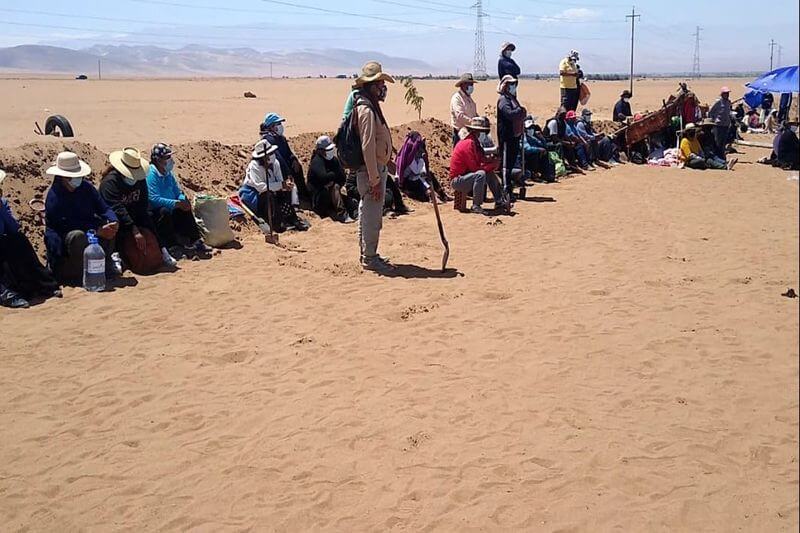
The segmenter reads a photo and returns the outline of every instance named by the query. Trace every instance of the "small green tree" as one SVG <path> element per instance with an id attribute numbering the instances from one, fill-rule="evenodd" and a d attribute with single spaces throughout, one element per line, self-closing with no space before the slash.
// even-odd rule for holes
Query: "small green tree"
<path id="1" fill-rule="evenodd" d="M 402 79 L 402 84 L 406 89 L 404 98 L 406 103 L 411 106 L 417 111 L 419 120 L 421 120 L 422 106 L 425 99 L 419 93 L 413 82 L 413 78 L 409 76 Z"/>

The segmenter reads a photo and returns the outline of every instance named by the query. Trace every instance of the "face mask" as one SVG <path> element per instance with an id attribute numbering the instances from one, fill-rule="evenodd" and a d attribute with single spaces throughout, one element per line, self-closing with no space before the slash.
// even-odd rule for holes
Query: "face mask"
<path id="1" fill-rule="evenodd" d="M 284 134 L 284 127 L 282 123 L 279 123 L 275 128 L 275 133 L 279 136 L 283 136 Z"/>
<path id="2" fill-rule="evenodd" d="M 69 179 L 69 184 L 73 189 L 77 189 L 82 183 L 83 182 L 83 178 L 77 177 L 79 178 L 73 178 Z"/>
<path id="3" fill-rule="evenodd" d="M 165 169 L 167 173 L 171 173 L 174 168 L 174 162 L 171 158 L 166 161 L 165 165 Z"/>
<path id="4" fill-rule="evenodd" d="M 481 143 L 485 143 L 488 141 L 488 137 L 486 133 L 485 132 L 481 132 L 478 138 Z"/>
<path id="5" fill-rule="evenodd" d="M 517 85 L 509 85 L 508 88 L 508 93 L 513 96 L 516 96 L 517 94 Z"/>
<path id="6" fill-rule="evenodd" d="M 323 154 L 324 158 L 327 160 L 332 160 L 334 157 L 334 150 L 325 150 Z"/>
<path id="7" fill-rule="evenodd" d="M 465 88 L 465 93 L 468 95 L 472 95 L 474 91 L 474 86 L 470 85 L 469 85 Z"/>
<path id="8" fill-rule="evenodd" d="M 387 97 L 388 93 L 388 89 L 385 85 L 379 88 L 378 99 L 380 101 L 385 101 Z"/>
<path id="9" fill-rule="evenodd" d="M 630 99 L 628 98 L 623 98 L 623 102 L 628 103 Z"/>
<path id="10" fill-rule="evenodd" d="M 272 154 L 267 157 L 267 165 L 271 166 L 272 165 L 274 164 L 276 160 L 276 156 L 273 154 Z"/>
<path id="11" fill-rule="evenodd" d="M 510 59 L 512 55 L 512 51 L 510 50 L 505 50 L 503 53 L 504 57 L 508 58 Z"/>

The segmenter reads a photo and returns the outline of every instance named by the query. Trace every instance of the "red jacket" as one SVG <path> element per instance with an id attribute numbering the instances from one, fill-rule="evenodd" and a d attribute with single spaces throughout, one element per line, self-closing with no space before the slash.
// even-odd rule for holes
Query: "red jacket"
<path id="1" fill-rule="evenodd" d="M 454 149 L 451 157 L 450 168 L 450 177 L 451 179 L 482 170 L 489 172 L 495 171 L 497 166 L 496 162 L 490 161 L 486 158 L 482 149 L 480 148 L 478 140 L 472 137 L 467 137 L 466 139 L 460 140 Z"/>

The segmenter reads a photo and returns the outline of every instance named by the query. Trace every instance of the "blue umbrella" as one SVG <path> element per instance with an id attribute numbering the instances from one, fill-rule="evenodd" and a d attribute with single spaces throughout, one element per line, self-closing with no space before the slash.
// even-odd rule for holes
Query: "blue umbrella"
<path id="1" fill-rule="evenodd" d="M 798 65 L 782 67 L 765 74 L 746 84 L 746 86 L 761 92 L 784 93 L 796 93 L 800 92 L 800 77 L 798 73 Z"/>

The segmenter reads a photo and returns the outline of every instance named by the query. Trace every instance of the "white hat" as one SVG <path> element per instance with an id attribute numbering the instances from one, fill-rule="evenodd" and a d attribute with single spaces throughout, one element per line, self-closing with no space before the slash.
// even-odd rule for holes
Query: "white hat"
<path id="1" fill-rule="evenodd" d="M 258 159 L 262 158 L 277 151 L 277 146 L 270 144 L 266 139 L 262 139 L 255 144 L 252 154 L 252 157 Z"/>
<path id="2" fill-rule="evenodd" d="M 147 160 L 143 158 L 137 149 L 131 147 L 127 147 L 122 150 L 112 152 L 109 156 L 109 161 L 114 169 L 124 176 L 130 179 L 134 179 L 140 181 L 145 179 L 149 164 Z"/>
<path id="3" fill-rule="evenodd" d="M 58 154 L 54 165 L 48 168 L 45 173 L 49 175 L 69 178 L 82 177 L 88 176 L 92 171 L 89 165 L 83 161 L 74 153 L 65 151 Z"/>
<path id="4" fill-rule="evenodd" d="M 518 84 L 518 79 L 517 79 L 510 75 L 507 74 L 503 76 L 498 85 L 497 92 L 502 94 L 505 89 L 507 85 L 514 84 Z"/>
<path id="5" fill-rule="evenodd" d="M 6 175 L 5 171 L 1 170 L 0 171 L 0 184 L 1 186 L 6 177 Z"/>

